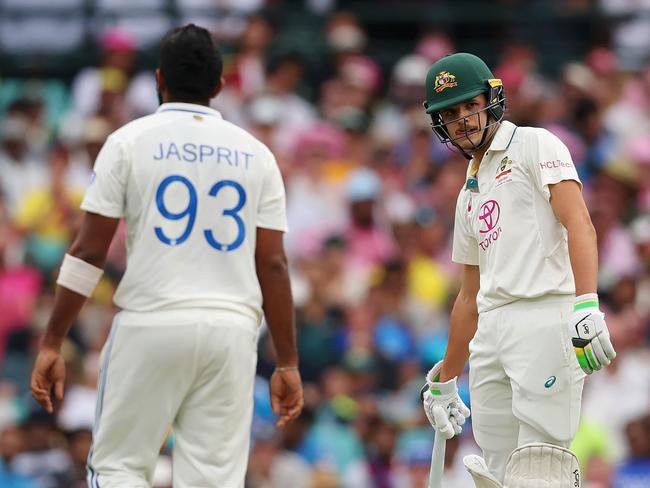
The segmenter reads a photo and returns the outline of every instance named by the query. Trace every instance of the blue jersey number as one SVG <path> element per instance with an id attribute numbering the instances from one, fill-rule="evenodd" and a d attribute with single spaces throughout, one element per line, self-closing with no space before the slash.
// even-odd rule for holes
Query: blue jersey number
<path id="1" fill-rule="evenodd" d="M 183 243 L 191 235 L 196 218 L 198 199 L 195 187 L 187 178 L 179 175 L 171 175 L 162 180 L 156 192 L 156 202 L 158 210 L 163 217 L 170 220 L 179 220 L 187 217 L 187 224 L 182 234 L 174 239 L 165 235 L 161 227 L 153 228 L 158 239 L 165 244 L 175 246 Z M 232 251 L 240 247 L 245 238 L 245 225 L 238 212 L 243 208 L 246 202 L 246 194 L 244 188 L 237 182 L 230 180 L 221 180 L 212 186 L 209 192 L 209 196 L 214 197 L 225 187 L 231 187 L 235 189 L 238 195 L 237 204 L 232 208 L 223 210 L 223 215 L 234 219 L 238 228 L 238 233 L 234 241 L 230 243 L 222 243 L 216 240 L 212 230 L 204 230 L 204 236 L 209 245 L 220 251 Z M 167 209 L 164 200 L 164 196 L 169 186 L 174 183 L 179 183 L 187 187 L 188 197 L 188 206 L 180 212 L 172 212 Z"/>
<path id="2" fill-rule="evenodd" d="M 219 250 L 226 251 L 231 251 L 237 249 L 242 243 L 245 237 L 245 225 L 238 213 L 246 203 L 246 194 L 242 186 L 237 182 L 230 180 L 223 180 L 216 183 L 210 190 L 209 195 L 215 197 L 222 188 L 229 186 L 234 188 L 238 194 L 238 203 L 234 208 L 223 210 L 223 215 L 233 218 L 237 224 L 238 228 L 238 233 L 236 238 L 231 244 L 224 244 L 217 241 L 214 236 L 211 230 L 204 230 L 204 234 L 207 241 L 211 246 Z"/>
<path id="3" fill-rule="evenodd" d="M 178 238 L 170 238 L 165 235 L 161 227 L 155 227 L 155 233 L 159 240 L 168 245 L 174 246 L 183 243 L 189 236 L 193 228 L 196 217 L 197 203 L 197 194 L 195 189 L 191 182 L 185 177 L 177 175 L 173 175 L 165 178 L 161 183 L 156 192 L 156 203 L 159 211 L 164 218 L 171 220 L 179 220 L 187 216 L 188 218 L 187 225 L 183 233 Z M 189 199 L 187 207 L 183 211 L 176 213 L 170 212 L 165 205 L 164 200 L 164 196 L 167 189 L 170 185 L 177 182 L 180 183 L 187 188 Z"/>

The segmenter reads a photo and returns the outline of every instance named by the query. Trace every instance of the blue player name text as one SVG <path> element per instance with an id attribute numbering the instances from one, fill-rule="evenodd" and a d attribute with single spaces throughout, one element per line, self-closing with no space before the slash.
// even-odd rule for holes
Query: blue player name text
<path id="1" fill-rule="evenodd" d="M 254 154 L 226 147 L 203 144 L 188 143 L 178 144 L 171 142 L 169 143 L 159 143 L 157 150 L 152 157 L 155 161 L 166 160 L 175 160 L 190 163 L 209 163 L 226 164 L 233 167 L 240 167 L 245 169 L 249 169 L 249 163 Z"/>

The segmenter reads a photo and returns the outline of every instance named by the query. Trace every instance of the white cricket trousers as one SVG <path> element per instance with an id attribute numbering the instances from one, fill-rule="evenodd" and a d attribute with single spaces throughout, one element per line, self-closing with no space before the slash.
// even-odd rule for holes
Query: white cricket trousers
<path id="1" fill-rule="evenodd" d="M 121 312 L 115 316 L 109 338 L 103 350 L 92 447 L 88 459 L 88 488 L 147 488 L 151 486 L 154 468 L 162 445 L 172 427 L 175 440 L 173 454 L 173 487 L 178 488 L 243 488 L 247 464 L 253 405 L 253 388 L 257 358 L 257 322 L 238 314 L 219 310 L 195 309 L 145 313 Z"/>
<path id="2" fill-rule="evenodd" d="M 503 482 L 507 458 L 515 448 L 531 442 L 544 442 L 568 448 L 575 435 L 578 426 L 584 377 L 571 346 L 567 325 L 573 310 L 574 296 L 549 295 L 536 299 L 523 299 L 480 314 L 476 333 L 470 344 L 470 390 L 473 430 L 476 441 L 483 452 L 488 469 L 499 481 Z"/>

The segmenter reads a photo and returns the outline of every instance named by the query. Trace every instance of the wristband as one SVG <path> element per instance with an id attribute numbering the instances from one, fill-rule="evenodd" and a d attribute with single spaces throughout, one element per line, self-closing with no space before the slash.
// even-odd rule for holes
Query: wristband
<path id="1" fill-rule="evenodd" d="M 599 301 L 597 293 L 588 293 L 576 297 L 574 304 L 574 312 L 576 312 L 587 309 L 599 309 Z"/>
<path id="2" fill-rule="evenodd" d="M 90 297 L 98 283 L 103 273 L 103 269 L 94 266 L 81 259 L 66 253 L 61 265 L 57 281 L 57 284 L 83 296 Z"/>

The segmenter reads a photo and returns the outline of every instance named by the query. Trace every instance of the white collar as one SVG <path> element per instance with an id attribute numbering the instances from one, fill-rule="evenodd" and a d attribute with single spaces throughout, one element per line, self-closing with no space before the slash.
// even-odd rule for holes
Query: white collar
<path id="1" fill-rule="evenodd" d="M 504 120 L 500 124 L 492 141 L 488 149 L 489 152 L 496 151 L 502 151 L 507 149 L 511 142 L 518 127 L 510 121 Z"/>
<path id="2" fill-rule="evenodd" d="M 218 111 L 207 106 L 197 104 L 176 102 L 174 103 L 165 103 L 159 106 L 155 113 L 159 113 L 172 111 L 179 112 L 187 112 L 209 116 L 215 116 L 222 119 L 222 115 Z"/>

